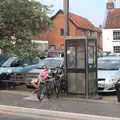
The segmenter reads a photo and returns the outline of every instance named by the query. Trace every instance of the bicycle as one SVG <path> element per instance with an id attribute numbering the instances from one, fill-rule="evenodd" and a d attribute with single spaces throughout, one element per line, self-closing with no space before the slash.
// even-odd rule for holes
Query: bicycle
<path id="1" fill-rule="evenodd" d="M 52 78 L 48 78 L 43 81 L 41 81 L 39 87 L 37 91 L 37 97 L 39 101 L 42 101 L 45 97 L 45 96 L 49 99 L 53 93 L 54 86 L 53 81 L 53 79 Z"/>
<path id="2" fill-rule="evenodd" d="M 63 78 L 64 74 L 63 76 L 63 70 L 60 69 L 60 72 L 57 68 L 57 70 L 51 71 L 48 76 L 45 80 L 40 81 L 39 86 L 39 87 L 36 93 L 37 93 L 37 97 L 39 101 L 42 101 L 45 97 L 45 96 L 49 99 L 52 95 L 54 92 L 56 95 L 57 98 L 62 90 L 60 89 L 64 87 L 60 85 L 63 85 Z"/>
<path id="3" fill-rule="evenodd" d="M 56 73 L 54 82 L 54 86 L 56 97 L 58 97 L 60 93 L 62 93 L 63 90 L 65 94 L 66 91 L 67 93 L 67 86 L 66 82 L 64 78 L 64 73 L 63 68 L 58 68 Z"/>

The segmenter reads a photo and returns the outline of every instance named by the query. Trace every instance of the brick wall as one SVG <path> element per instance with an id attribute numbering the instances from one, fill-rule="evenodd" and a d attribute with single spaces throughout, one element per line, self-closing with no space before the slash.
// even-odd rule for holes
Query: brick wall
<path id="1" fill-rule="evenodd" d="M 46 40 L 48 41 L 48 45 L 56 45 L 56 47 L 58 50 L 61 46 L 62 45 L 64 44 L 64 38 L 60 33 L 60 29 L 63 28 L 64 28 L 64 14 L 62 13 L 60 13 L 56 15 L 52 21 L 53 23 L 51 28 L 47 31 L 34 36 L 33 37 L 32 39 L 35 40 Z M 86 36 L 87 34 L 87 30 L 82 29 L 78 29 L 70 20 L 69 22 L 69 35 L 72 36 L 77 36 L 75 35 L 82 36 Z"/>

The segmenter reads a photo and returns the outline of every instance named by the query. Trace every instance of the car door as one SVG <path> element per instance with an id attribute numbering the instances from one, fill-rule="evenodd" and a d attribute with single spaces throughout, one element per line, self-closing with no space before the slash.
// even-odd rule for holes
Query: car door
<path id="1" fill-rule="evenodd" d="M 11 62 L 10 67 L 13 73 L 14 72 L 24 72 L 24 66 L 22 61 L 18 59 L 15 59 L 15 60 Z"/>
<path id="2" fill-rule="evenodd" d="M 28 59 L 24 60 L 24 70 L 25 72 L 33 69 L 38 67 L 39 60 L 37 59 Z"/>

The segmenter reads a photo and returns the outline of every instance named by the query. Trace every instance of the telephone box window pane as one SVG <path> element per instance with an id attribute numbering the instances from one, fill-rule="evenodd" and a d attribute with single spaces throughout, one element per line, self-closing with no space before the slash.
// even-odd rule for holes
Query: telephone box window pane
<path id="1" fill-rule="evenodd" d="M 85 51 L 84 44 L 80 44 L 82 45 L 77 46 L 77 68 L 85 68 Z"/>
<path id="2" fill-rule="evenodd" d="M 94 47 L 90 46 L 88 48 L 88 64 L 94 64 Z"/>
<path id="3" fill-rule="evenodd" d="M 75 47 L 69 47 L 67 51 L 67 64 L 68 68 L 75 68 L 76 67 L 75 62 Z"/>

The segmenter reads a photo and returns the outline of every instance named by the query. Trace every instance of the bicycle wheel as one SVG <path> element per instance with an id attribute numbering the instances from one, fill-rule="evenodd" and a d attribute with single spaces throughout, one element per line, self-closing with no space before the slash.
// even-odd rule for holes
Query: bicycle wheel
<path id="1" fill-rule="evenodd" d="M 37 92 L 37 99 L 41 102 L 44 98 L 45 97 L 44 86 L 41 85 Z"/>
<path id="2" fill-rule="evenodd" d="M 48 99 L 52 96 L 53 92 L 53 86 L 51 81 L 50 80 L 47 84 L 46 89 L 46 95 Z"/>
<path id="3" fill-rule="evenodd" d="M 56 96 L 57 98 L 59 96 L 60 92 L 60 80 L 55 80 L 54 85 L 55 83 L 54 88 Z"/>

